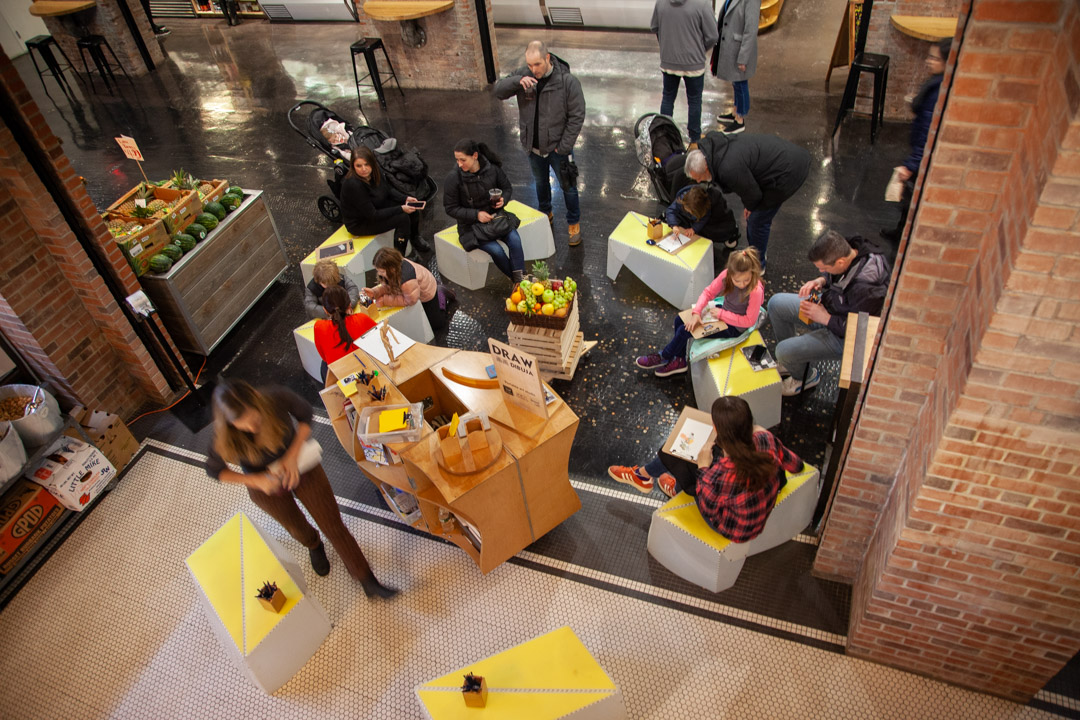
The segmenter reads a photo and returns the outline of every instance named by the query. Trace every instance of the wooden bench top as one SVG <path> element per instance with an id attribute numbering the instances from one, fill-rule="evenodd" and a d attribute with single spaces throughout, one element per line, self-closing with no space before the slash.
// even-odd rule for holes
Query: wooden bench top
<path id="1" fill-rule="evenodd" d="M 391 21 L 399 21 L 415 19 L 439 13 L 451 9 L 454 5 L 453 0 L 367 0 L 363 6 L 363 10 L 366 15 L 374 20 Z"/>
<path id="2" fill-rule="evenodd" d="M 936 41 L 955 36 L 958 21 L 958 17 L 937 17 L 906 15 L 891 15 L 890 20 L 891 24 L 904 34 L 920 39 L 930 41 Z"/>
<path id="3" fill-rule="evenodd" d="M 42 17 L 60 16 L 74 13 L 89 9 L 96 6 L 96 0 L 36 0 L 29 8 L 30 14 L 35 16 Z"/>

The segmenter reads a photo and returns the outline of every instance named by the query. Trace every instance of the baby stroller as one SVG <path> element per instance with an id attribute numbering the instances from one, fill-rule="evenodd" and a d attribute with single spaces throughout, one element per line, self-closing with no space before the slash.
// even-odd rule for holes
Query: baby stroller
<path id="1" fill-rule="evenodd" d="M 637 120 L 634 130 L 636 150 L 639 162 L 646 169 L 652 185 L 662 203 L 668 206 L 673 200 L 677 189 L 672 187 L 676 175 L 682 173 L 682 168 L 685 162 L 686 144 L 680 129 L 670 117 L 654 113 L 647 113 Z"/>
<path id="2" fill-rule="evenodd" d="M 383 179 L 389 184 L 393 192 L 403 200 L 408 195 L 424 201 L 433 198 L 438 191 L 437 183 L 428 175 L 428 167 L 416 150 L 402 148 L 396 140 L 369 126 L 354 127 L 317 101 L 305 100 L 288 110 L 287 118 L 292 128 L 302 135 L 310 146 L 330 157 L 334 162 L 334 178 L 326 180 L 332 194 L 320 196 L 317 200 L 318 209 L 326 219 L 336 223 L 341 223 L 340 194 L 341 183 L 349 170 L 352 150 L 362 144 L 373 150 Z M 349 137 L 346 143 L 333 144 L 322 134 L 322 127 L 327 120 L 335 120 L 344 124 Z"/>

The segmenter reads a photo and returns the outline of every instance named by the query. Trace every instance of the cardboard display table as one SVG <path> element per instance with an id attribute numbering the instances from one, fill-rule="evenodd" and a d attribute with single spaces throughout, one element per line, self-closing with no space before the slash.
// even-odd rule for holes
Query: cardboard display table
<path id="1" fill-rule="evenodd" d="M 581 508 L 580 501 L 569 482 L 568 469 L 570 451 L 579 419 L 555 393 L 545 420 L 504 401 L 500 388 L 474 387 L 490 382 L 485 368 L 492 363 L 491 355 L 416 344 L 401 355 L 399 368 L 390 369 L 359 350 L 332 364 L 321 396 L 340 442 L 394 508 L 394 497 L 405 494 L 408 507 L 415 504 L 419 512 L 399 513 L 410 525 L 443 538 L 458 546 L 486 573 L 512 557 Z M 386 444 L 402 461 L 383 465 L 367 460 L 345 408 L 347 401 L 336 380 L 362 370 L 378 369 L 387 393 L 384 402 L 374 403 L 364 388 L 350 398 L 358 412 L 368 405 L 425 402 L 424 424 L 419 441 Z M 429 422 L 439 416 L 463 415 L 476 411 L 484 411 L 500 441 L 489 462 L 476 472 L 453 473 L 441 466 L 434 451 L 439 443 Z"/>
<path id="2" fill-rule="evenodd" d="M 647 244 L 646 216 L 637 213 L 629 212 L 610 235 L 608 244 L 607 263 L 607 275 L 613 282 L 624 265 L 662 298 L 680 310 L 690 308 L 713 279 L 713 246 L 710 240 L 700 237 L 675 255 Z M 665 236 L 670 230 L 668 226 L 664 225 Z"/>
<path id="3" fill-rule="evenodd" d="M 237 513 L 186 559 L 188 568 L 200 589 L 200 603 L 220 643 L 233 662 L 259 687 L 268 693 L 273 693 L 295 675 L 318 649 L 333 627 L 323 608 L 309 595 L 300 568 L 280 544 L 260 530 L 244 513 Z M 285 603 L 277 613 L 265 608 L 256 597 L 260 587 L 268 581 L 275 583 L 285 596 Z"/>
<path id="4" fill-rule="evenodd" d="M 568 625 L 482 660 L 471 664 L 417 687 L 416 692 L 427 717 L 433 720 L 455 720 L 461 718 L 483 718 L 487 720 L 552 720 L 571 717 L 575 720 L 620 720 L 626 718 L 625 706 L 619 689 Z M 486 705 L 483 709 L 467 707 L 462 697 L 461 687 L 464 675 L 469 672 L 484 678 L 488 689 Z"/>
<path id="5" fill-rule="evenodd" d="M 318 249 L 351 240 L 353 244 L 353 251 L 333 258 L 343 273 L 361 288 L 366 286 L 366 273 L 373 268 L 373 259 L 376 252 L 382 247 L 393 248 L 393 230 L 376 235 L 368 236 L 353 236 L 343 225 L 300 262 L 300 266 L 305 286 L 313 280 L 313 271 L 318 259 Z"/>

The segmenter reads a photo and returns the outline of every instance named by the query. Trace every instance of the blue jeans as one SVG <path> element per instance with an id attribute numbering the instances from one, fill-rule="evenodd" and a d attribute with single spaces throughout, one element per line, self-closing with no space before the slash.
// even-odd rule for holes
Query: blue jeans
<path id="1" fill-rule="evenodd" d="M 772 222 L 779 209 L 779 206 L 774 208 L 751 211 L 747 219 L 747 240 L 749 245 L 757 249 L 764 270 L 766 263 L 766 255 Z"/>
<path id="2" fill-rule="evenodd" d="M 776 350 L 776 360 L 795 378 L 801 380 L 806 372 L 808 362 L 841 359 L 843 354 L 843 339 L 835 335 L 826 327 L 817 323 L 807 326 L 798 317 L 799 307 L 801 300 L 796 293 L 780 293 L 772 296 L 768 303 L 768 315 L 777 341 Z M 810 331 L 797 336 L 797 329 L 808 327 L 814 328 Z"/>
<path id="3" fill-rule="evenodd" d="M 660 352 L 661 357 L 668 362 L 677 357 L 687 358 L 689 344 L 694 336 L 686 330 L 685 325 L 679 315 L 675 315 L 674 324 L 674 334 L 672 340 Z M 707 337 L 711 338 L 733 338 L 743 333 L 746 329 L 729 326 L 725 330 L 714 333 Z"/>
<path id="4" fill-rule="evenodd" d="M 511 278 L 514 270 L 524 270 L 524 261 L 523 250 L 520 237 L 517 230 L 513 230 L 502 240 L 506 245 L 509 252 L 509 258 L 504 251 L 498 241 L 478 242 L 479 248 L 489 255 L 498 269 L 505 275 Z"/>
<path id="5" fill-rule="evenodd" d="M 567 222 L 572 225 L 578 223 L 580 219 L 579 194 L 576 184 L 570 187 L 563 187 L 559 172 L 562 162 L 571 157 L 557 154 L 554 150 L 546 158 L 529 151 L 529 160 L 536 187 L 537 198 L 540 211 L 544 213 L 552 213 L 552 203 L 549 171 L 553 169 L 556 181 L 563 193 L 567 214 Z"/>
<path id="6" fill-rule="evenodd" d="M 735 114 L 740 117 L 744 117 L 748 114 L 750 107 L 750 98 L 748 86 L 748 81 L 733 81 L 733 90 L 735 110 Z"/>
<path id="7" fill-rule="evenodd" d="M 704 82 L 704 73 L 696 77 L 686 77 L 662 72 L 663 80 L 662 100 L 660 113 L 669 117 L 673 115 L 674 105 L 678 92 L 680 80 L 685 82 L 688 110 L 688 121 L 687 125 L 690 141 L 695 143 L 701 136 L 701 119 L 702 97 Z"/>

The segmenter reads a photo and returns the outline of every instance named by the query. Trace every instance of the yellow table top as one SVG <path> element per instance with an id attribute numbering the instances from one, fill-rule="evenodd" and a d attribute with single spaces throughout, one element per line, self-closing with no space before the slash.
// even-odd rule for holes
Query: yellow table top
<path id="1" fill-rule="evenodd" d="M 314 325 L 317 320 L 313 319 L 294 329 L 294 334 L 298 335 L 310 342 L 314 343 Z M 381 322 L 398 312 L 404 309 L 404 306 L 388 306 L 386 307 L 378 308 L 378 318 L 373 318 L 376 323 Z M 358 304 L 353 312 L 365 312 L 366 308 Z"/>
<path id="2" fill-rule="evenodd" d="M 742 348 L 764 344 L 760 331 L 754 330 L 743 343 L 720 353 L 719 357 L 708 360 L 708 370 L 722 395 L 742 395 L 780 382 L 779 372 L 772 368 L 755 372 L 742 352 Z"/>
<path id="3" fill-rule="evenodd" d="M 356 236 L 349 233 L 343 224 L 341 227 L 302 260 L 301 264 L 314 266 L 318 261 L 317 252 L 319 248 L 340 243 L 350 239 L 353 241 L 354 252 L 344 254 L 333 258 L 340 267 L 344 267 L 360 252 L 375 239 L 376 235 L 364 236 Z"/>
<path id="4" fill-rule="evenodd" d="M 483 717 L 489 720 L 496 718 L 512 718 L 516 720 L 537 720 L 563 717 L 617 693 L 616 685 L 594 659 L 568 625 L 457 670 L 422 685 L 417 692 L 431 717 L 440 720 Z M 487 705 L 483 710 L 468 708 L 464 703 L 460 689 L 466 672 L 485 677 L 488 689 Z"/>
<path id="5" fill-rule="evenodd" d="M 302 598 L 301 591 L 245 514 L 241 512 L 236 514 L 186 559 L 187 565 L 236 646 L 243 655 L 249 655 Z M 273 581 L 286 596 L 286 603 L 278 614 L 263 607 L 255 596 L 265 581 Z"/>
<path id="6" fill-rule="evenodd" d="M 711 246 L 711 241 L 705 237 L 700 237 L 678 253 L 673 255 L 658 247 L 646 244 L 647 232 L 645 225 L 649 219 L 640 213 L 628 212 L 624 218 L 610 235 L 610 241 L 617 242 L 634 248 L 656 258 L 675 265 L 694 268 L 699 265 L 707 251 Z M 665 235 L 670 232 L 670 228 L 665 222 L 663 229 Z"/>
<path id="7" fill-rule="evenodd" d="M 506 209 L 518 217 L 522 226 L 542 218 L 546 221 L 546 215 L 533 208 L 523 204 L 515 200 L 512 200 L 506 204 Z M 439 232 L 437 236 L 447 242 L 460 248 L 461 247 L 458 235 L 457 225 L 456 223 Z"/>
<path id="8" fill-rule="evenodd" d="M 935 41 L 955 37 L 958 21 L 958 17 L 936 17 L 905 15 L 890 15 L 890 23 L 904 34 L 920 39 L 930 41 Z"/>
<path id="9" fill-rule="evenodd" d="M 363 6 L 364 13 L 373 20 L 392 21 L 412 20 L 442 12 L 453 8 L 454 4 L 453 0 L 367 0 Z"/>
<path id="10" fill-rule="evenodd" d="M 92 8 L 96 6 L 96 0 L 36 0 L 29 8 L 30 15 L 41 17 L 50 17 L 71 14 Z"/>

